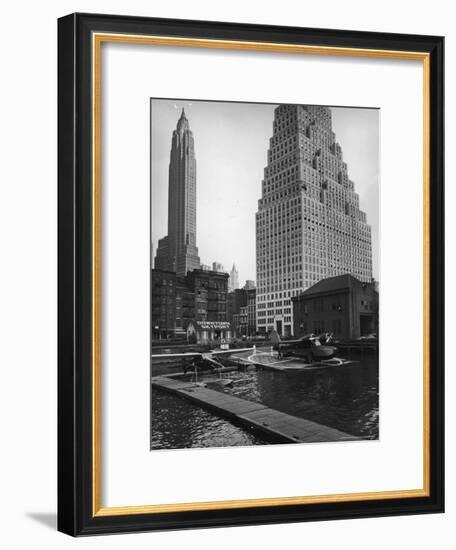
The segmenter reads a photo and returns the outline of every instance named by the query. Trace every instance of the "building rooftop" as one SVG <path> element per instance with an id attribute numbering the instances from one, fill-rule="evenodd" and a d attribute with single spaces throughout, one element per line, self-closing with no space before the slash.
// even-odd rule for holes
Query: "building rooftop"
<path id="1" fill-rule="evenodd" d="M 211 270 L 197 269 L 192 269 L 194 270 L 188 272 L 186 276 L 193 276 L 209 278 L 210 277 L 215 277 L 228 279 L 229 275 L 228 273 L 224 272 Z"/>
<path id="2" fill-rule="evenodd" d="M 323 279 L 309 288 L 299 295 L 292 298 L 293 299 L 298 299 L 302 296 L 306 297 L 306 296 L 336 291 L 363 285 L 362 282 L 350 274 L 345 274 L 337 276 Z"/>

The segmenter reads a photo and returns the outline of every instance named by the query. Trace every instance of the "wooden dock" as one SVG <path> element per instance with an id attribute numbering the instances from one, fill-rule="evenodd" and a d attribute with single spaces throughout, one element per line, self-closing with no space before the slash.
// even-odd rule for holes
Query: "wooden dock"
<path id="1" fill-rule="evenodd" d="M 206 388 L 193 383 L 164 376 L 158 376 L 151 379 L 152 387 L 177 395 L 212 411 L 221 416 L 245 426 L 250 429 L 255 429 L 284 442 L 297 443 L 346 441 L 358 440 L 360 438 L 315 422 L 289 415 L 268 407 L 262 404 L 246 400 L 224 393 Z"/>

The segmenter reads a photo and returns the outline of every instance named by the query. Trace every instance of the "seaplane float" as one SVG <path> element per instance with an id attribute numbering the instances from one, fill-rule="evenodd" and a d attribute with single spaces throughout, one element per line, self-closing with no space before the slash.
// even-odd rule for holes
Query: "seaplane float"
<path id="1" fill-rule="evenodd" d="M 246 348 L 222 350 L 213 350 L 206 352 L 188 352 L 178 353 L 152 354 L 151 359 L 176 358 L 183 360 L 183 371 L 184 375 L 190 374 L 192 382 L 199 386 L 205 387 L 208 386 L 228 386 L 233 384 L 233 379 L 224 376 L 223 369 L 225 368 L 218 358 L 228 357 L 234 353 L 247 352 L 249 351 L 254 352 L 256 348 Z M 217 378 L 209 378 L 202 375 L 198 378 L 198 371 L 209 371 L 212 373 L 219 373 Z"/>

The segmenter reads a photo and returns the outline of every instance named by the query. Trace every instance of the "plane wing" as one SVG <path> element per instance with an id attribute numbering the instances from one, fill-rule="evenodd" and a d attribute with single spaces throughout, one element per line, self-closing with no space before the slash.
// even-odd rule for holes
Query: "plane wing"
<path id="1" fill-rule="evenodd" d="M 225 350 L 215 351 L 209 352 L 213 355 L 229 355 L 235 353 L 243 352 L 248 351 L 254 351 L 254 350 L 253 346 L 252 348 L 242 348 Z"/>
<path id="2" fill-rule="evenodd" d="M 202 353 L 190 352 L 185 352 L 183 353 L 173 353 L 169 354 L 165 353 L 161 354 L 153 354 L 152 353 L 151 358 L 179 358 L 177 357 L 186 358 L 197 357 L 202 358 L 203 354 Z"/>
<path id="3" fill-rule="evenodd" d="M 202 353 L 196 352 L 171 353 L 169 354 L 165 353 L 161 354 L 152 354 L 150 358 L 189 358 L 193 357 L 198 358 L 223 355 L 230 355 L 234 353 L 249 351 L 253 351 L 255 349 L 254 348 L 243 348 L 215 351 L 206 352 Z"/>
<path id="4" fill-rule="evenodd" d="M 301 343 L 306 340 L 314 340 L 319 338 L 319 336 L 317 336 L 312 333 L 311 334 L 307 334 L 296 340 L 288 340 L 280 341 L 279 344 L 282 345 L 292 345 L 296 344 Z"/>

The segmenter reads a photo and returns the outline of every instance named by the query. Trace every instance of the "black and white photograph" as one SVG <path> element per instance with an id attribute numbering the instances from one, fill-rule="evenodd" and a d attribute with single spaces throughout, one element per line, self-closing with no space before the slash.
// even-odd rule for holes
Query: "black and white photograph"
<path id="1" fill-rule="evenodd" d="M 379 439 L 379 260 L 378 256 L 379 206 L 379 109 L 307 105 L 244 103 L 152 98 L 150 105 L 151 127 L 151 450 L 367 440 Z"/>
<path id="2" fill-rule="evenodd" d="M 360 9 L 359 1 L 299 2 L 119 1 L 80 2 L 61 0 L 38 3 L 27 0 L 4 4 L 2 122 L 6 154 L 2 158 L 2 387 L 2 537 L 4 549 L 75 550 L 78 537 L 89 549 L 236 550 L 278 550 L 288 541 L 325 548 L 385 550 L 403 540 L 414 550 L 445 550 L 454 546 L 456 495 L 452 466 L 456 459 L 456 438 L 446 436 L 456 412 L 456 400 L 451 398 L 456 369 L 444 367 L 455 326 L 456 292 L 444 282 L 456 278 L 454 253 L 456 185 L 444 185 L 456 179 L 456 165 L 444 153 L 456 144 L 456 132 L 446 131 L 447 112 L 455 113 L 456 74 L 456 40 L 451 4 L 442 0 L 425 5 L 386 1 L 372 9 Z"/>

